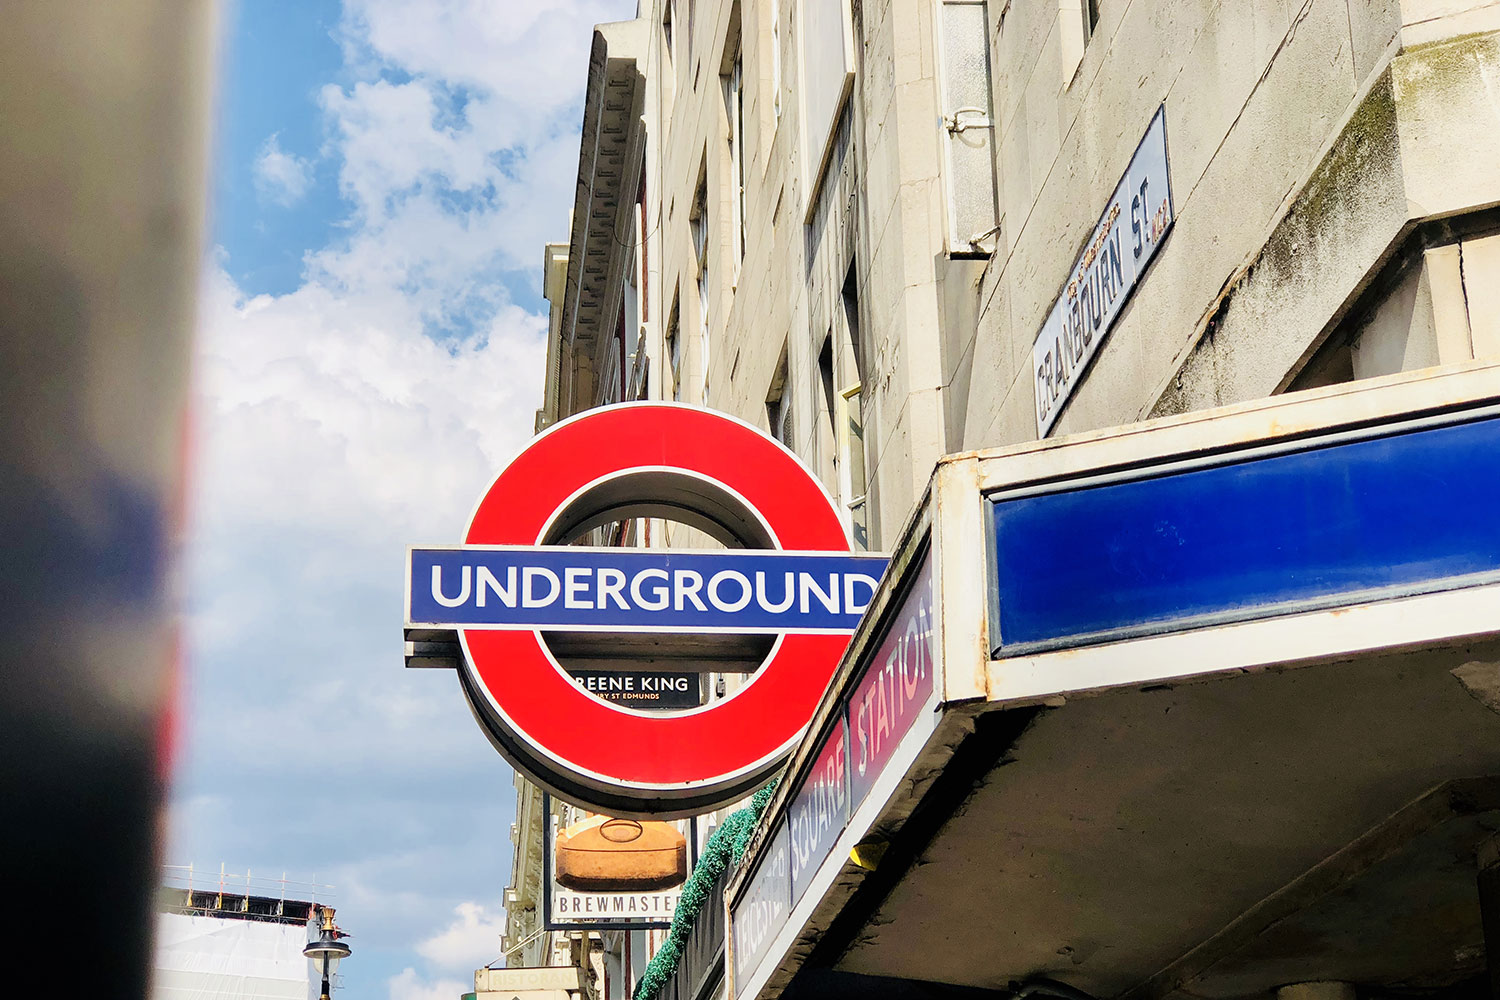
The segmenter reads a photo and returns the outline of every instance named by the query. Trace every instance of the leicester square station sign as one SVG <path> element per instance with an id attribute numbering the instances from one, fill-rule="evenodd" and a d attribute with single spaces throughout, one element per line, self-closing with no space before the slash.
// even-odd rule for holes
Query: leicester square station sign
<path id="1" fill-rule="evenodd" d="M 498 750 L 537 783 L 569 800 L 614 815 L 683 816 L 732 802 L 766 780 L 802 735 L 886 566 L 886 557 L 852 552 L 838 510 L 822 486 L 780 442 L 727 415 L 677 404 L 639 403 L 600 408 L 560 423 L 538 436 L 503 470 L 480 500 L 462 546 L 412 548 L 407 552 L 407 633 L 454 634 L 462 651 L 460 678 L 474 714 Z M 643 637 L 664 648 L 717 635 L 770 636 L 766 659 L 737 689 L 704 705 L 677 711 L 645 710 L 592 693 L 567 672 L 543 633 L 594 633 L 595 649 L 639 647 Z M 662 517 L 696 527 L 725 544 L 724 549 L 599 548 L 569 544 L 594 527 L 637 517 Z M 623 655 L 604 667 L 636 671 L 638 664 Z M 597 654 L 587 663 L 591 674 L 601 667 Z"/>

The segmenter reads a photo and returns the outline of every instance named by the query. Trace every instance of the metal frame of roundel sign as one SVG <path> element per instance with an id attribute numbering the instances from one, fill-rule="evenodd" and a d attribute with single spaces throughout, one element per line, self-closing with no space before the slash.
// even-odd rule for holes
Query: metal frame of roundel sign
<path id="1" fill-rule="evenodd" d="M 732 802 L 768 779 L 803 732 L 884 569 L 886 557 L 853 552 L 833 498 L 788 449 L 750 425 L 718 412 L 678 404 L 634 403 L 592 410 L 553 426 L 534 439 L 494 480 L 473 514 L 463 546 L 408 550 L 407 631 L 430 635 L 451 628 L 462 650 L 459 677 L 478 722 L 505 757 L 544 788 L 577 803 L 619 816 L 685 816 Z M 670 712 L 640 710 L 590 694 L 569 676 L 547 645 L 543 630 L 672 635 L 743 632 L 775 635 L 770 653 L 742 687 L 699 708 Z M 628 517 L 664 517 L 695 526 L 727 543 L 724 550 L 603 549 L 567 545 L 592 527 Z"/>

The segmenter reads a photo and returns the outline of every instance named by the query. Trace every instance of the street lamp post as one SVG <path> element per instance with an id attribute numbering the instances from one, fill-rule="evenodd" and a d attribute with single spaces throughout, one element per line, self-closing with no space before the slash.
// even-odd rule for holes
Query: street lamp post
<path id="1" fill-rule="evenodd" d="M 321 1000 L 330 1000 L 330 977 L 336 970 L 341 959 L 349 956 L 351 948 L 339 939 L 344 936 L 337 928 L 334 922 L 334 910 L 329 907 L 320 907 L 322 924 L 318 938 L 309 942 L 302 953 L 313 962 L 315 968 L 321 973 Z"/>

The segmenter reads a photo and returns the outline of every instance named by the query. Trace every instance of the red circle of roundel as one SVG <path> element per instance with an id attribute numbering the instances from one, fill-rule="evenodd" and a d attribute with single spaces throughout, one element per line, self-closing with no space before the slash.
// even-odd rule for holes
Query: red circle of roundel
<path id="1" fill-rule="evenodd" d="M 690 713 L 654 715 L 617 708 L 583 691 L 556 666 L 537 631 L 459 630 L 475 677 L 514 735 L 572 773 L 609 786 L 667 788 L 720 781 L 755 770 L 787 750 L 808 723 L 849 639 L 844 635 L 785 635 L 757 674 L 731 698 Z M 848 550 L 848 539 L 828 494 L 787 449 L 749 425 L 716 412 L 672 404 L 642 403 L 602 408 L 561 423 L 533 441 L 497 478 L 477 507 L 465 543 L 536 545 L 559 510 L 585 486 L 642 468 L 680 470 L 716 481 L 737 493 L 763 518 L 784 550 Z"/>

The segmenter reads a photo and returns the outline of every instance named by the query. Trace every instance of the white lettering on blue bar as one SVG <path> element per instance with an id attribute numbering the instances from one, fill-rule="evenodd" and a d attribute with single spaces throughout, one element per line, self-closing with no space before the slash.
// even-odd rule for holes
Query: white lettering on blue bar
<path id="1" fill-rule="evenodd" d="M 675 551 L 544 546 L 529 548 L 412 548 L 409 558 L 408 625 L 474 628 L 542 628 L 560 630 L 837 633 L 854 631 L 888 563 L 884 556 L 851 553 L 783 552 L 775 550 Z"/>

